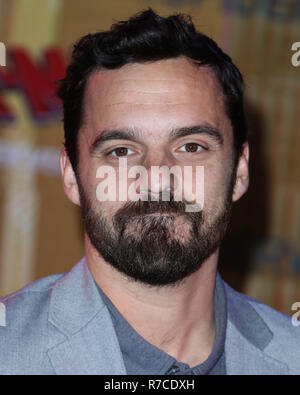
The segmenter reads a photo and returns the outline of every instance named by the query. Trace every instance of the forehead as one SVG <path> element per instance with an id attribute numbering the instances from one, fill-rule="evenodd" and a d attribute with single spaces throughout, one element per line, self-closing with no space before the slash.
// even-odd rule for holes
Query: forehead
<path id="1" fill-rule="evenodd" d="M 167 127 L 190 126 L 204 122 L 209 123 L 216 127 L 229 121 L 226 115 L 222 90 L 213 71 L 208 67 L 194 65 L 184 57 L 139 64 L 130 64 L 116 70 L 98 71 L 89 78 L 86 88 L 84 102 L 84 123 L 93 130 L 102 128 L 125 127 L 136 127 L 144 130 L 148 128 L 155 132 Z"/>

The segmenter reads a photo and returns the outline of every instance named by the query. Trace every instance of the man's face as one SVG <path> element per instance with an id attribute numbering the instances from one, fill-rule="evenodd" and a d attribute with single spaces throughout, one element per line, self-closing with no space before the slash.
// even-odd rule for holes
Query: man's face
<path id="1" fill-rule="evenodd" d="M 231 125 L 225 111 L 223 93 L 213 72 L 208 67 L 195 67 L 183 57 L 143 64 L 127 65 L 117 70 L 97 72 L 90 77 L 86 88 L 84 104 L 84 119 L 79 135 L 79 162 L 77 178 L 86 231 L 93 246 L 105 260 L 128 277 L 153 285 L 163 285 L 176 283 L 195 271 L 219 247 L 229 220 L 235 174 L 233 167 L 233 138 Z M 110 166 L 116 171 L 118 192 L 119 157 L 127 159 L 128 170 L 134 166 L 143 166 L 146 170 L 144 177 L 151 177 L 151 166 L 180 166 L 184 175 L 184 166 L 204 166 L 204 207 L 201 212 L 185 213 L 184 202 L 175 202 L 171 187 L 171 202 L 161 201 L 163 186 L 150 184 L 147 192 L 149 197 L 148 201 L 99 201 L 96 196 L 97 187 L 100 181 L 96 176 L 99 166 Z M 151 193 L 159 197 L 159 201 L 150 201 Z M 132 181 L 137 190 L 139 182 Z"/>

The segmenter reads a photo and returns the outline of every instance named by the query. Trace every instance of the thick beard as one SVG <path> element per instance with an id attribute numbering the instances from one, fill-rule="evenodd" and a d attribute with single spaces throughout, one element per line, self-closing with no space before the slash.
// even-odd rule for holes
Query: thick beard
<path id="1" fill-rule="evenodd" d="M 78 182 L 83 220 L 86 232 L 93 246 L 106 262 L 130 279 L 154 286 L 178 285 L 184 279 L 199 269 L 204 261 L 216 251 L 224 238 L 231 214 L 234 179 L 231 176 L 231 182 L 227 192 L 223 206 L 214 213 L 207 214 L 205 210 L 195 213 L 186 213 L 184 202 L 175 202 L 171 197 L 171 201 L 148 201 L 128 202 L 115 213 L 112 222 L 96 211 L 84 192 L 82 186 Z M 169 213 L 167 215 L 148 215 L 159 212 Z"/>

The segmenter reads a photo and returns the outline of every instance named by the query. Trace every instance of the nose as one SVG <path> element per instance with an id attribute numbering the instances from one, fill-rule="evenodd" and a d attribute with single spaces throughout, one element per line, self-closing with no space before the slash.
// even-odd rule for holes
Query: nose
<path id="1" fill-rule="evenodd" d="M 162 200 L 170 200 L 170 194 L 174 192 L 174 175 L 170 171 L 169 166 L 165 165 L 151 165 L 146 168 L 141 172 L 140 176 L 136 182 L 136 191 L 142 195 L 146 196 L 152 200 L 159 200 L 160 194 L 162 195 Z"/>

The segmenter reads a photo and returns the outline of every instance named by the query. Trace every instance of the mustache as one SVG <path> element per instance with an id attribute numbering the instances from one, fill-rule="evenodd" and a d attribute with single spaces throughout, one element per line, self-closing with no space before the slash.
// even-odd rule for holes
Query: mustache
<path id="1" fill-rule="evenodd" d="M 115 215 L 115 220 L 117 224 L 120 221 L 124 221 L 124 218 L 128 218 L 140 216 L 149 214 L 153 214 L 161 212 L 178 214 L 183 215 L 193 221 L 197 221 L 201 220 L 202 216 L 202 211 L 198 212 L 186 212 L 186 204 L 189 204 L 182 201 L 175 201 L 173 195 L 170 195 L 170 200 L 166 201 L 162 200 L 163 194 L 159 193 L 158 200 L 152 201 L 153 200 L 144 201 L 140 200 L 136 201 L 129 201 L 125 203 L 123 207 L 118 210 Z"/>

